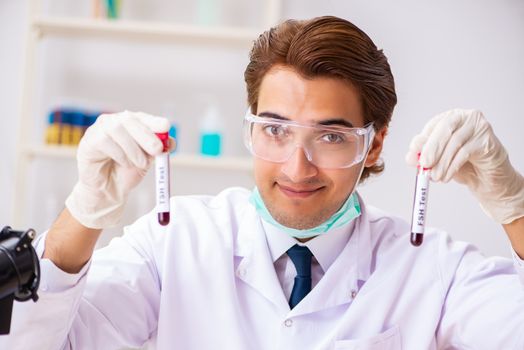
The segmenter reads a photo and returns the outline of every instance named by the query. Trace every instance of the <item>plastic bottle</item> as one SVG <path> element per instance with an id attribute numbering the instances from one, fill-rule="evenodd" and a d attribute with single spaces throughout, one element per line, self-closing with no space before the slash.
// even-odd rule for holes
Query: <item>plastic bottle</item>
<path id="1" fill-rule="evenodd" d="M 200 132 L 200 146 L 201 154 L 207 156 L 221 156 L 222 134 L 222 124 L 220 116 L 217 107 L 212 105 L 213 106 L 209 106 L 202 120 Z"/>

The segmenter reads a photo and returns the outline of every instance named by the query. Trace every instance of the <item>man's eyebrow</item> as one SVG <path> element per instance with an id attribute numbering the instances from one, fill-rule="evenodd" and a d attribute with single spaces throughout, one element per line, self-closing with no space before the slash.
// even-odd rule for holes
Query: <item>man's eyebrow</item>
<path id="1" fill-rule="evenodd" d="M 345 119 L 339 118 L 335 118 L 331 119 L 325 120 L 318 122 L 319 125 L 329 126 L 330 125 L 338 125 L 347 127 L 352 128 L 354 127 L 353 124 Z"/>
<path id="2" fill-rule="evenodd" d="M 316 124 L 324 126 L 330 126 L 334 125 L 337 126 L 342 126 L 352 128 L 354 127 L 352 123 L 345 119 L 341 118 L 332 118 L 330 119 L 324 120 L 317 122 L 316 123 Z M 291 119 L 282 116 L 278 114 L 271 112 L 262 112 L 257 116 L 287 121 Z"/>
<path id="3" fill-rule="evenodd" d="M 260 112 L 262 113 L 258 114 L 259 117 L 263 117 L 275 119 L 282 120 L 291 120 L 288 118 L 284 118 L 286 117 L 281 116 L 278 114 L 270 112 Z"/>

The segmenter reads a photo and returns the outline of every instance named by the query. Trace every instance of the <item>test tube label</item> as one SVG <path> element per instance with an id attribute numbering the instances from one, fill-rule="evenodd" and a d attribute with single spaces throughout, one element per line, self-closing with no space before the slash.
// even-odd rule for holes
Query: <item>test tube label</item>
<path id="1" fill-rule="evenodd" d="M 156 196 L 156 212 L 169 212 L 170 208 L 169 207 L 170 194 L 169 193 L 169 157 L 168 153 L 163 153 L 155 157 L 155 167 L 156 189 L 157 187 Z"/>
<path id="2" fill-rule="evenodd" d="M 414 233 L 419 233 L 423 234 L 425 225 L 426 213 L 428 194 L 429 184 L 429 180 L 430 176 L 426 173 L 419 173 L 416 178 L 416 185 L 414 202 L 412 223 L 411 232 Z"/>

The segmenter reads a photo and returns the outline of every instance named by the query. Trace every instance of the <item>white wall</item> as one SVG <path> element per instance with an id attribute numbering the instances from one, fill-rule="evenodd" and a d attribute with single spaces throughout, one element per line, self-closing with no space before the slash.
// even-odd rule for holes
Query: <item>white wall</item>
<path id="1" fill-rule="evenodd" d="M 9 225 L 12 215 L 10 206 L 13 194 L 12 187 L 14 172 L 15 156 L 14 148 L 19 108 L 18 101 L 21 87 L 23 48 L 24 43 L 23 39 L 26 29 L 26 20 L 24 16 L 27 6 L 26 1 L 1 1 L 0 6 L 0 196 L 0 226 Z"/>
<path id="2" fill-rule="evenodd" d="M 389 1 L 344 1 L 284 0 L 283 17 L 303 18 L 331 14 L 349 19 L 369 34 L 389 58 L 396 80 L 399 102 L 394 114 L 384 152 L 386 170 L 383 175 L 368 182 L 360 190 L 368 202 L 409 220 L 414 182 L 414 171 L 405 165 L 403 158 L 411 138 L 436 113 L 455 107 L 478 108 L 484 112 L 507 149 L 513 165 L 523 173 L 524 167 L 523 143 L 520 132 L 524 127 L 521 105 L 524 89 L 524 3 L 519 0 L 490 1 L 464 0 L 459 2 L 447 0 L 423 4 L 415 0 Z M 45 43 L 42 48 L 40 65 L 44 70 L 34 108 L 41 115 L 56 101 L 75 98 L 111 108 L 141 109 L 154 113 L 162 113 L 166 102 L 173 102 L 186 136 L 181 149 L 190 152 L 196 150 L 197 119 L 202 109 L 202 101 L 213 95 L 220 105 L 229 126 L 226 145 L 226 154 L 246 154 L 241 145 L 239 121 L 245 104 L 245 97 L 242 73 L 247 60 L 247 50 L 229 50 L 174 46 L 166 49 L 155 45 L 116 44 L 106 41 L 85 41 L 81 44 L 55 39 Z M 23 44 L 26 20 L 27 1 L 1 1 L 0 6 L 0 140 L 2 168 L 0 172 L 0 225 L 10 223 L 14 159 L 15 136 L 22 72 Z M 501 227 L 487 218 L 467 190 L 456 184 L 432 184 L 427 224 L 444 228 L 456 238 L 474 242 L 487 254 L 509 255 L 508 242 Z M 56 182 L 56 169 L 62 174 L 74 174 L 74 165 L 69 161 L 50 162 L 41 160 L 34 165 L 39 177 L 33 179 L 31 188 L 33 204 L 28 210 L 27 223 L 43 230 L 74 182 L 74 175 L 66 175 Z M 235 184 L 249 186 L 252 182 L 249 176 L 232 177 L 227 174 L 217 174 L 211 178 L 178 169 L 174 174 L 175 193 L 212 193 L 224 186 Z M 147 9 L 140 1 L 124 0 L 129 16 L 168 20 L 188 20 L 193 9 L 180 7 L 170 12 Z M 262 21 L 253 8 L 234 8 L 235 0 L 222 0 L 226 5 L 220 13 L 224 21 L 241 25 L 255 24 L 260 28 Z M 128 210 L 127 222 L 146 210 L 153 201 L 145 184 L 146 189 L 134 195 L 135 203 L 133 210 Z M 82 11 L 66 5 L 57 0 L 53 6 L 68 11 Z M 161 10 L 168 2 L 157 0 L 151 4 Z M 39 127 L 44 127 L 42 116 Z M 40 132 L 32 137 L 42 137 Z M 145 68 L 143 62 L 151 62 Z"/>

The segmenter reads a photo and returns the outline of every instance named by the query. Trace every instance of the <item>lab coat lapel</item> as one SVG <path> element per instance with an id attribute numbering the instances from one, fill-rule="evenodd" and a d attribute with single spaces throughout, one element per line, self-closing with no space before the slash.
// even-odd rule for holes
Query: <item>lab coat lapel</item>
<path id="1" fill-rule="evenodd" d="M 355 291 L 357 286 L 357 274 L 356 257 L 357 245 L 353 237 L 348 243 L 337 259 L 331 266 L 315 287 L 311 291 L 290 313 L 290 317 L 316 312 L 343 304 L 351 303 L 352 297 L 352 291 Z"/>
<path id="2" fill-rule="evenodd" d="M 350 304 L 358 294 L 360 289 L 368 278 L 370 274 L 371 258 L 371 246 L 370 231 L 367 212 L 365 207 L 361 198 L 359 198 L 361 205 L 361 214 L 357 219 L 353 234 L 344 249 L 315 287 L 296 307 L 292 309 L 289 315 L 291 317 L 315 312 L 345 304 Z"/>
<path id="3" fill-rule="evenodd" d="M 239 226 L 237 241 L 236 255 L 242 258 L 236 270 L 236 276 L 256 290 L 263 296 L 275 305 L 281 314 L 285 314 L 289 311 L 289 307 L 276 273 L 267 243 L 265 234 L 259 217 L 254 208 L 249 206 Z"/>

